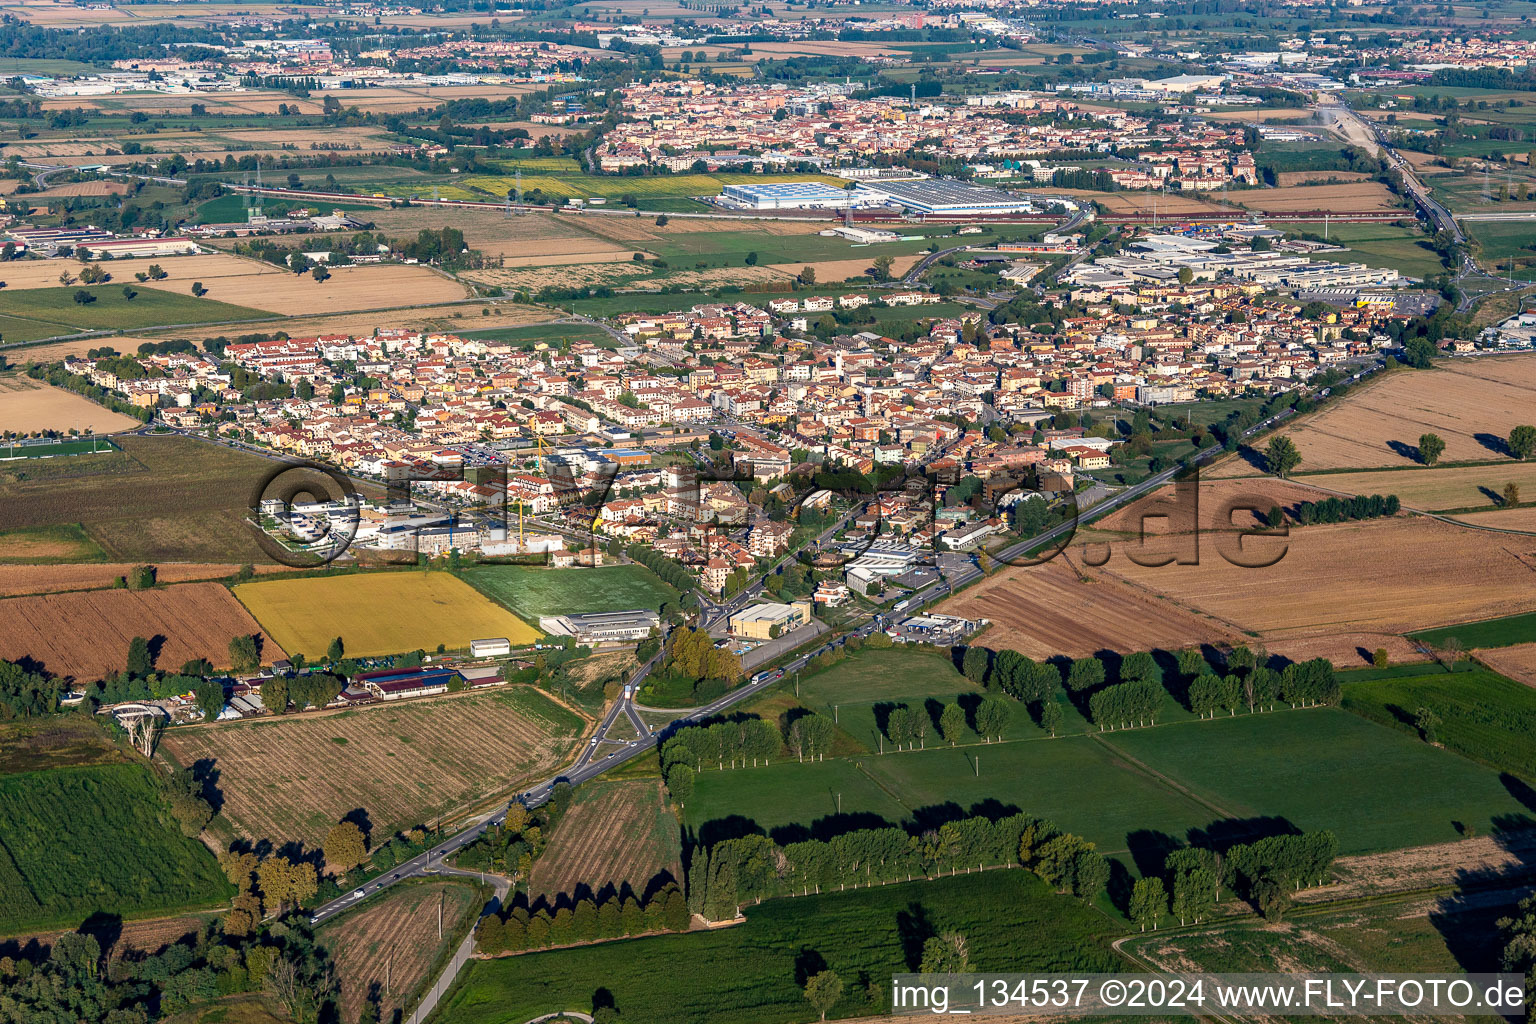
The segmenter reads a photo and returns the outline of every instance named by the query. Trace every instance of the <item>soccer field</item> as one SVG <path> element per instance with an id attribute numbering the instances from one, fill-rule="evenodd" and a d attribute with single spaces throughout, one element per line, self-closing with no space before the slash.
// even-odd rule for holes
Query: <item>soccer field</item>
<path id="1" fill-rule="evenodd" d="M 675 601 L 678 593 L 642 565 L 621 565 L 593 568 L 548 569 L 528 566 L 501 565 L 475 567 L 463 571 L 462 578 L 476 589 L 530 622 L 536 622 L 540 616 L 573 613 L 590 613 L 644 608 L 655 610 L 664 602 Z"/>
<path id="2" fill-rule="evenodd" d="M 449 573 L 407 571 L 259 581 L 235 587 L 236 596 L 284 650 L 314 658 L 323 656 L 334 637 L 342 637 L 346 655 L 356 657 L 378 656 L 424 649 L 432 652 L 440 643 L 450 649 L 465 649 L 473 639 L 506 637 L 515 645 L 532 642 L 541 634 Z"/>

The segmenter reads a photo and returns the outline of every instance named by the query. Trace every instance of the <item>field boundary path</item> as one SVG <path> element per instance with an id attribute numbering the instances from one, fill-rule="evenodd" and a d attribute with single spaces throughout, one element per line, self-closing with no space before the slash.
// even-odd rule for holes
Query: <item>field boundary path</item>
<path id="1" fill-rule="evenodd" d="M 404 1020 L 404 1024 L 422 1024 L 434 1010 L 465 964 L 473 957 L 477 926 L 480 920 L 493 913 L 499 913 L 510 888 L 510 878 L 443 866 L 436 873 L 454 875 L 477 879 L 491 879 L 495 891 L 442 971 L 417 1006 Z"/>
<path id="2" fill-rule="evenodd" d="M 1126 752 L 1104 738 L 1103 734 L 1090 731 L 1084 735 L 1108 749 L 1114 757 L 1124 762 L 1137 772 L 1164 785 L 1225 818 L 1235 819 L 1241 816 L 1203 796 L 1150 766 Z"/>

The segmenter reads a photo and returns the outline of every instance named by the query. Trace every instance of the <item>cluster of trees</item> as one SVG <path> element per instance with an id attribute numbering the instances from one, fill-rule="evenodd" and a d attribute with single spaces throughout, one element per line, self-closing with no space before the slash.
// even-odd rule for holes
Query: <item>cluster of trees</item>
<path id="1" fill-rule="evenodd" d="M 33 717 L 53 713 L 57 708 L 59 684 L 41 673 L 30 671 L 22 666 L 0 658 L 0 719 Z"/>
<path id="2" fill-rule="evenodd" d="M 638 544 L 633 544 L 625 548 L 625 554 L 650 570 L 675 589 L 683 593 L 691 592 L 697 588 L 697 578 L 678 562 L 659 553 L 649 546 Z"/>
<path id="3" fill-rule="evenodd" d="M 1319 523 L 1334 523 L 1394 516 L 1401 510 L 1400 499 L 1395 495 L 1361 495 L 1350 497 L 1330 497 L 1316 502 L 1304 501 L 1299 504 L 1295 513 L 1296 522 L 1304 526 Z"/>
<path id="4" fill-rule="evenodd" d="M 556 910 L 540 909 L 531 913 L 524 907 L 516 907 L 505 916 L 490 914 L 476 928 L 476 939 L 479 951 L 489 955 L 621 938 L 656 932 L 688 930 L 690 921 L 687 900 L 674 883 L 661 889 L 643 905 L 634 896 L 614 897 L 599 903 L 587 898 Z"/>
<path id="5" fill-rule="evenodd" d="M 996 819 L 979 816 L 963 818 L 914 834 L 895 826 L 849 831 L 829 840 L 809 839 L 780 846 L 764 835 L 749 835 L 694 849 L 686 872 L 688 909 L 712 921 L 734 918 L 741 903 L 777 896 L 803 895 L 828 889 L 904 881 L 962 868 L 1023 865 L 1060 891 L 1089 899 L 1108 883 L 1109 865 L 1091 843 L 1040 818 L 1020 813 Z"/>
<path id="6" fill-rule="evenodd" d="M 1501 918 L 1496 924 L 1502 941 L 1501 964 L 1503 970 L 1515 973 L 1523 973 L 1525 977 L 1526 1004 L 1531 1005 L 1536 994 L 1536 895 L 1525 897 L 1520 901 L 1515 916 Z"/>
<path id="7" fill-rule="evenodd" d="M 456 228 L 444 227 L 440 229 L 421 229 L 415 240 L 398 240 L 391 243 L 392 247 L 407 259 L 413 258 L 423 262 L 452 262 L 461 256 L 466 248 L 463 232 Z"/>
<path id="8" fill-rule="evenodd" d="M 284 714 L 291 703 L 300 712 L 309 707 L 321 708 L 335 701 L 346 685 L 344 679 L 325 672 L 311 672 L 290 677 L 276 676 L 261 683 L 260 690 L 263 705 L 275 714 Z"/>
<path id="9" fill-rule="evenodd" d="M 1162 876 L 1150 875 L 1134 883 L 1128 909 L 1131 919 L 1144 930 L 1149 926 L 1155 928 L 1169 909 L 1182 925 L 1202 922 L 1214 911 L 1226 887 L 1250 902 L 1269 920 L 1278 920 L 1288 905 L 1290 891 L 1326 882 L 1338 849 L 1335 834 L 1328 831 L 1273 836 L 1228 848 L 1224 854 L 1205 847 L 1184 847 L 1171 851 L 1165 859 Z"/>
<path id="10" fill-rule="evenodd" d="M 1165 694 L 1163 687 L 1151 680 L 1139 679 L 1107 686 L 1092 693 L 1088 700 L 1089 718 L 1100 730 L 1154 725 L 1157 714 L 1163 705 Z"/>
<path id="11" fill-rule="evenodd" d="M 530 810 L 519 804 L 512 804 L 502 824 L 491 828 L 459 855 L 458 866 L 470 870 L 495 870 L 516 881 L 525 880 L 529 877 L 534 863 L 543 852 L 555 824 L 569 806 L 571 791 L 569 784 L 562 783 L 550 801 L 537 810 Z"/>
<path id="12" fill-rule="evenodd" d="M 328 955 L 301 924 L 283 924 L 256 935 L 209 929 L 198 933 L 195 941 L 173 943 L 151 956 L 114 957 L 95 935 L 76 931 L 57 937 L 42 960 L 0 958 L 0 1003 L 8 1020 L 103 1022 L 107 1024 L 138 1024 L 177 1015 L 194 1006 L 237 993 L 262 992 L 276 1000 L 293 1021 L 314 1021 L 334 1007 L 338 991 Z M 374 1015 L 365 1019 L 377 1021 L 377 1003 L 371 1003 Z"/>
<path id="13" fill-rule="evenodd" d="M 662 744 L 661 761 L 664 773 L 679 764 L 697 771 L 709 767 L 722 770 L 766 762 L 781 752 L 783 738 L 778 728 L 771 723 L 755 715 L 736 715 L 731 718 L 679 729 Z"/>
<path id="14" fill-rule="evenodd" d="M 715 647 L 713 640 L 706 631 L 682 627 L 673 631 L 668 642 L 666 672 L 676 674 L 692 680 L 718 679 L 730 683 L 740 679 L 743 673 L 739 656 L 727 650 Z"/>

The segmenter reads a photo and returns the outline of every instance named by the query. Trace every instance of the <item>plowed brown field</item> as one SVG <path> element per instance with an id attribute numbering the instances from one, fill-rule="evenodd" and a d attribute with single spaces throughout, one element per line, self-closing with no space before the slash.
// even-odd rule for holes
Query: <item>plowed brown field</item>
<path id="1" fill-rule="evenodd" d="M 208 759 L 218 772 L 223 814 L 238 837 L 318 843 L 338 819 L 360 808 L 371 822 L 373 842 L 380 842 L 401 828 L 432 822 L 471 801 L 499 791 L 534 772 L 552 769 L 568 755 L 584 722 L 528 686 L 489 693 L 473 693 L 350 710 L 265 717 L 250 723 L 223 723 L 172 729 L 163 738 L 160 749 L 182 766 Z"/>
<path id="2" fill-rule="evenodd" d="M 681 881 L 680 848 L 677 821 L 665 806 L 658 780 L 629 780 L 596 783 L 584 788 L 555 831 L 545 852 L 536 863 L 529 884 L 529 896 L 536 901 L 541 895 L 553 903 L 560 894 L 582 898 L 595 894 L 601 896 L 610 886 L 622 896 L 631 889 L 637 898 L 643 898 L 652 882 Z"/>
<path id="3" fill-rule="evenodd" d="M 126 576 L 137 563 L 85 563 L 57 565 L 0 565 L 0 598 L 26 595 L 109 588 L 117 578 Z M 221 580 L 232 576 L 241 566 L 221 563 L 167 563 L 156 566 L 156 579 L 161 584 Z M 288 567 L 273 565 L 253 566 L 258 575 L 288 571 Z"/>
<path id="4" fill-rule="evenodd" d="M 1467 529 L 1419 517 L 1293 529 L 1285 553 L 1272 567 L 1243 569 L 1218 556 L 1202 557 L 1200 565 L 1145 568 L 1120 558 L 1110 562 L 1103 574 L 1175 607 L 1212 616 L 1241 630 L 1259 633 L 1273 651 L 1291 656 L 1327 656 L 1338 662 L 1356 663 L 1356 646 L 1374 650 L 1384 638 L 1420 629 L 1528 611 L 1536 577 L 1536 540 Z"/>
<path id="5" fill-rule="evenodd" d="M 341 991 L 341 1020 L 357 1020 L 371 987 L 377 985 L 382 1020 L 389 1021 L 427 975 L 440 951 L 459 937 L 483 906 L 475 885 L 466 880 L 433 880 L 393 887 L 385 895 L 325 926 L 320 933 L 320 942 L 332 952 Z M 438 936 L 439 909 L 443 921 L 443 937 Z"/>
<path id="6" fill-rule="evenodd" d="M 1080 658 L 1103 650 L 1127 652 L 1159 648 L 1175 649 L 1194 643 L 1239 642 L 1239 631 L 1223 622 L 1121 584 L 1100 569 L 1084 569 L 1092 582 L 1081 582 L 1066 560 L 1081 566 L 1079 550 L 1041 566 L 1010 568 L 938 605 L 938 612 L 974 618 L 988 618 L 993 624 L 982 640 L 990 647 L 1015 649 L 1035 659 L 1061 655 Z M 1110 564 L 1124 564 L 1123 558 L 1115 557 Z"/>
<path id="7" fill-rule="evenodd" d="M 217 666 L 227 666 L 229 639 L 242 634 L 261 635 L 260 626 L 221 584 L 191 583 L 144 591 L 104 590 L 12 598 L 0 601 L 0 657 L 11 661 L 30 657 L 51 674 L 83 682 L 96 680 L 123 669 L 131 638 L 162 639 L 156 664 L 174 669 L 191 660 L 203 657 Z M 262 657 L 267 661 L 285 656 L 277 645 L 262 635 Z"/>

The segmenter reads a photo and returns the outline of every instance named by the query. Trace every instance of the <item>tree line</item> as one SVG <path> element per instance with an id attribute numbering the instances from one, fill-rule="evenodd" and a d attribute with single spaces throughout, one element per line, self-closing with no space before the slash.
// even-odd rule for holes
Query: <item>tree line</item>
<path id="1" fill-rule="evenodd" d="M 1270 921 L 1279 921 L 1289 906 L 1291 892 L 1327 882 L 1337 853 L 1337 838 L 1331 831 L 1269 836 L 1247 844 L 1234 845 L 1221 852 L 1210 848 L 1186 846 L 1168 852 L 1160 875 L 1149 874 L 1133 884 L 1128 905 L 1128 916 L 1143 930 L 1158 927 L 1164 915 L 1171 912 L 1181 925 L 1202 923 L 1218 906 L 1226 888 L 1245 900 Z"/>
<path id="2" fill-rule="evenodd" d="M 1378 494 L 1368 496 L 1360 495 L 1349 497 L 1331 497 L 1316 501 L 1303 501 L 1296 508 L 1294 516 L 1299 525 L 1337 523 L 1394 516 L 1401 510 L 1400 500 L 1396 494 L 1383 496 Z M 1269 517 L 1271 526 L 1281 525 L 1272 509 Z"/>
<path id="3" fill-rule="evenodd" d="M 561 907 L 552 913 L 546 908 L 531 912 L 525 907 L 514 907 L 506 915 L 492 914 L 482 920 L 476 930 L 476 941 L 480 952 L 489 955 L 621 938 L 666 931 L 679 932 L 689 930 L 690 918 L 687 902 L 681 890 L 674 884 L 669 884 L 643 903 L 632 895 L 623 897 L 616 896 L 600 902 L 589 899 L 578 900 L 572 907 Z"/>
<path id="4" fill-rule="evenodd" d="M 694 849 L 687 869 L 687 902 L 689 910 L 713 921 L 733 919 L 740 904 L 778 896 L 796 896 L 852 886 L 893 883 L 973 868 L 1025 866 L 1059 891 L 1086 899 L 1095 896 L 1108 883 L 1110 867 L 1091 842 L 1061 830 L 1049 821 L 1024 813 L 993 819 L 978 815 L 957 820 L 914 834 L 895 826 L 850 831 L 829 840 L 810 839 L 781 845 L 764 835 L 749 835 Z"/>

